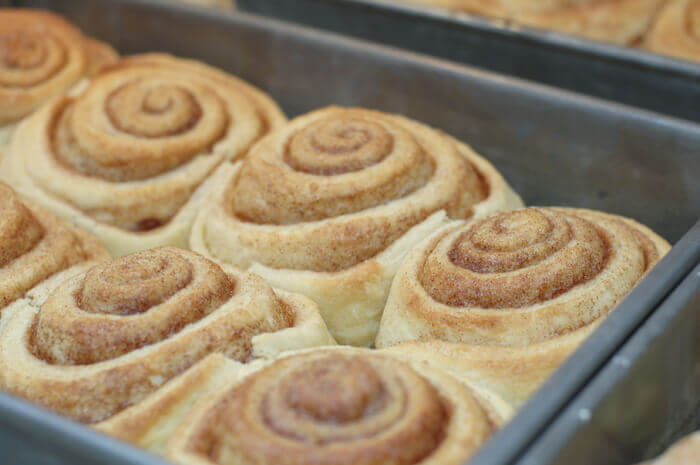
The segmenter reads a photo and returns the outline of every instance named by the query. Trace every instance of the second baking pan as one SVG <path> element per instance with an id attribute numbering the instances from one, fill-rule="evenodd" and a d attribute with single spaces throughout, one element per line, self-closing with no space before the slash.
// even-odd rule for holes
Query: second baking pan
<path id="1" fill-rule="evenodd" d="M 248 11 L 293 21 L 448 59 L 515 76 L 700 122 L 700 64 L 681 61 L 635 49 L 616 46 L 558 33 L 508 24 L 504 21 L 390 0 L 238 0 L 238 7 Z"/>
<path id="2" fill-rule="evenodd" d="M 654 228 L 672 242 L 678 241 L 700 216 L 700 159 L 700 126 L 694 124 L 588 98 L 438 60 L 246 14 L 215 12 L 152 1 L 122 0 L 39 0 L 15 1 L 15 5 L 47 7 L 65 15 L 91 35 L 111 43 L 124 53 L 160 50 L 199 59 L 232 72 L 262 88 L 278 100 L 290 116 L 329 104 L 357 105 L 400 113 L 440 128 L 472 144 L 475 149 L 493 161 L 529 204 L 586 206 L 634 217 Z M 506 465 L 517 459 L 626 339 L 693 267 L 689 261 L 700 249 L 698 242 L 682 240 L 593 336 L 502 432 L 491 441 L 473 463 Z M 5 395 L 0 395 L 0 443 L 18 459 L 12 463 L 53 464 L 156 464 L 155 459 Z"/>

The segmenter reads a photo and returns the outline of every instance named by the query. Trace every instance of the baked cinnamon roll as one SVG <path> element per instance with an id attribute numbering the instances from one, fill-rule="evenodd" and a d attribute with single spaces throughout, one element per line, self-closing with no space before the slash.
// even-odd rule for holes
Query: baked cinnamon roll
<path id="1" fill-rule="evenodd" d="M 401 259 L 410 248 L 445 222 L 448 216 L 455 218 L 479 217 L 494 211 L 520 207 L 522 202 L 496 170 L 467 146 L 436 130 L 402 117 L 363 109 L 331 107 L 304 115 L 260 141 L 242 163 L 222 165 L 217 174 L 218 184 L 212 191 L 207 206 L 194 223 L 190 244 L 193 249 L 215 259 L 254 271 L 276 287 L 307 295 L 317 302 L 330 330 L 340 343 L 368 346 L 372 344 L 391 280 Z"/>
<path id="2" fill-rule="evenodd" d="M 260 277 L 218 265 L 195 253 L 172 247 L 165 247 L 140 252 L 98 265 L 63 282 L 53 290 L 38 285 L 24 298 L 6 309 L 0 334 L 0 388 L 81 422 L 93 424 L 106 420 L 141 401 L 168 381 L 211 353 L 219 353 L 242 362 L 274 356 L 283 351 L 333 343 L 315 305 L 307 298 L 271 289 Z"/>
<path id="3" fill-rule="evenodd" d="M 664 0 L 489 0 L 407 0 L 411 2 L 432 5 L 510 20 L 522 24 L 586 37 L 591 39 L 620 44 L 631 44 L 642 37 Z"/>
<path id="4" fill-rule="evenodd" d="M 169 404 L 160 393 L 150 399 L 151 410 L 141 411 L 142 418 L 152 418 L 155 411 L 167 412 L 158 425 L 152 424 L 148 433 L 136 439 L 168 435 L 166 456 L 178 463 L 218 465 L 271 464 L 279 465 L 300 464 L 462 464 L 497 429 L 512 415 L 512 409 L 494 394 L 476 389 L 429 365 L 366 349 L 344 347 L 314 349 L 287 354 L 274 361 L 244 367 L 212 357 L 193 368 L 200 371 L 197 378 L 189 372 L 172 384 Z M 212 380 L 202 383 L 211 386 L 186 416 L 180 408 L 161 409 L 166 405 L 186 405 L 201 388 L 190 389 L 193 379 Z M 174 424 L 179 424 L 175 432 L 171 433 Z"/>
<path id="5" fill-rule="evenodd" d="M 643 46 L 648 49 L 657 53 L 668 55 L 692 61 L 700 61 L 700 0 L 672 0 L 667 2 L 659 14 L 644 41 Z"/>
<path id="6" fill-rule="evenodd" d="M 7 306 L 17 299 L 22 297 L 34 287 L 49 280 L 55 281 L 58 274 L 66 277 L 66 273 L 78 273 L 81 265 L 94 265 L 95 262 L 108 259 L 109 255 L 96 238 L 88 233 L 76 229 L 34 204 L 22 202 L 9 186 L 0 182 L 0 316 Z"/>
<path id="7" fill-rule="evenodd" d="M 107 45 L 86 37 L 74 26 L 58 15 L 45 11 L 26 9 L 3 8 L 0 12 L 0 157 L 16 123 L 52 98 L 71 89 L 84 79 L 92 75 L 102 66 L 116 61 L 117 53 Z"/>
<path id="8" fill-rule="evenodd" d="M 402 264 L 395 278 L 382 319 L 376 342 L 377 347 L 386 347 L 408 341 L 442 340 L 448 343 L 437 344 L 440 359 L 458 370 L 492 378 L 494 384 L 506 381 L 510 373 L 529 378 L 504 386 L 514 391 L 502 394 L 517 406 L 565 359 L 646 274 L 670 248 L 669 244 L 647 228 L 629 219 L 590 210 L 559 208 L 531 208 L 498 214 L 470 222 L 457 222 L 438 231 L 415 248 Z"/>
<path id="9" fill-rule="evenodd" d="M 224 161 L 242 157 L 254 142 L 284 122 L 285 118 L 275 103 L 262 92 L 230 75 L 201 63 L 160 54 L 150 54 L 125 58 L 100 73 L 81 94 L 75 97 L 62 96 L 26 119 L 17 130 L 0 168 L 0 175 L 23 194 L 53 212 L 98 236 L 115 256 L 163 245 L 185 246 L 195 214 L 200 209 L 214 170 Z"/>

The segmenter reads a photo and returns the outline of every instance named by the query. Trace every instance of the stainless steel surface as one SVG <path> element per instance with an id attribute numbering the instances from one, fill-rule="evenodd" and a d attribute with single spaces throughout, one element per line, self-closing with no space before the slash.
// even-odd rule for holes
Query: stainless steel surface
<path id="1" fill-rule="evenodd" d="M 248 11 L 335 31 L 519 77 L 696 121 L 700 119 L 700 64 L 681 61 L 633 48 L 621 47 L 554 32 L 534 29 L 487 18 L 390 0 L 238 0 L 239 7 Z"/>
<path id="2" fill-rule="evenodd" d="M 5 394 L 0 394 L 0 462 L 7 465 L 169 465 L 168 463 L 143 451 L 94 432 L 89 429 Z"/>
<path id="3" fill-rule="evenodd" d="M 15 4 L 48 7 L 66 15 L 89 34 L 112 43 L 124 53 L 160 50 L 197 58 L 235 73 L 271 93 L 291 116 L 331 103 L 365 106 L 399 113 L 429 123 L 466 141 L 494 162 L 529 204 L 584 206 L 635 217 L 675 242 L 700 218 L 700 159 L 700 129 L 698 125 L 525 82 L 434 59 L 244 14 L 207 11 L 192 7 L 167 7 L 156 1 L 118 0 L 69 0 L 15 2 Z M 685 240 L 639 285 L 571 361 L 565 365 L 506 428 L 474 459 L 474 464 L 504 465 L 512 462 L 536 438 L 696 263 L 700 249 L 699 241 Z M 55 464 L 81 463 L 100 464 L 150 463 L 142 457 L 129 462 L 125 451 L 106 439 L 93 452 L 88 445 L 93 437 L 70 422 L 55 419 L 48 429 L 42 427 L 43 417 L 16 400 L 0 395 L 0 442 L 24 453 L 43 453 Z M 76 431 L 82 432 L 80 448 L 59 447 L 61 443 L 73 443 Z M 85 447 L 96 455 L 92 462 L 84 461 Z M 37 440 L 47 434 L 57 438 L 54 443 Z M 697 238 L 700 233 L 696 228 L 691 236 Z M 36 463 L 18 460 L 14 463 Z"/>

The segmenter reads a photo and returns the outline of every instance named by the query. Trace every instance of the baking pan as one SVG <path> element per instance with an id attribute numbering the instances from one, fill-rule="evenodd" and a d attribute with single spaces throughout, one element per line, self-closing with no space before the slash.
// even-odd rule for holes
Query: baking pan
<path id="1" fill-rule="evenodd" d="M 611 45 L 554 32 L 529 28 L 498 20 L 388 0 L 238 0 L 239 8 L 254 12 L 339 32 L 519 77 L 700 122 L 700 65 L 665 57 L 641 50 Z"/>
<path id="2" fill-rule="evenodd" d="M 656 456 L 671 443 L 683 435 L 700 428 L 700 304 L 700 265 L 698 265 L 600 372 L 567 407 L 523 457 L 517 465 L 578 465 L 598 463 L 613 465 L 627 465 Z"/>
<path id="3" fill-rule="evenodd" d="M 43 6 L 66 15 L 90 35 L 111 43 L 124 53 L 160 50 L 197 58 L 237 74 L 273 95 L 290 116 L 333 103 L 364 106 L 403 114 L 442 129 L 466 141 L 494 162 L 529 204 L 584 206 L 635 217 L 676 243 L 700 217 L 700 159 L 700 125 L 589 98 L 431 58 L 242 13 L 213 11 L 152 1 L 122 0 L 13 1 L 18 6 Z M 591 338 L 501 433 L 474 459 L 473 464 L 507 465 L 516 460 L 589 380 L 688 273 L 700 253 L 697 228 L 687 235 L 631 294 Z M 13 463 L 88 464 L 159 464 L 147 455 L 100 436 L 8 396 L 0 395 L 0 443 L 18 457 Z M 38 454 L 46 459 L 23 459 Z"/>

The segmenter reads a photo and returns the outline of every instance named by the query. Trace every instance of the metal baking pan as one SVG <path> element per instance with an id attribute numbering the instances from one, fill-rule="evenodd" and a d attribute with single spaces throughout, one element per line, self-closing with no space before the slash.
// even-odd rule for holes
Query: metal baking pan
<path id="1" fill-rule="evenodd" d="M 698 265 L 596 376 L 547 429 L 516 464 L 521 465 L 583 465 L 597 463 L 612 465 L 627 465 L 656 456 L 671 443 L 681 436 L 700 428 L 700 315 L 700 265 Z"/>
<path id="2" fill-rule="evenodd" d="M 238 0 L 238 6 L 244 10 L 326 29 L 515 76 L 700 122 L 700 64 L 678 60 L 636 49 L 612 45 L 554 32 L 525 27 L 499 20 L 389 0 Z"/>
<path id="3" fill-rule="evenodd" d="M 635 217 L 675 243 L 690 229 L 700 215 L 700 192 L 699 125 L 585 97 L 435 59 L 246 14 L 167 5 L 157 1 L 119 0 L 57 0 L 30 1 L 13 1 L 17 6 L 41 6 L 62 13 L 91 35 L 111 43 L 124 53 L 160 50 L 196 58 L 235 73 L 270 93 L 291 116 L 332 103 L 363 106 L 399 113 L 423 121 L 469 142 L 499 168 L 529 204 L 584 206 Z M 516 460 L 636 329 L 694 266 L 700 251 L 699 230 L 692 230 L 630 295 L 592 337 L 548 383 L 506 428 L 473 460 L 473 464 L 506 465 Z M 0 395 L 0 450 L 6 451 L 16 464 L 152 465 L 163 462 L 8 396 Z"/>

